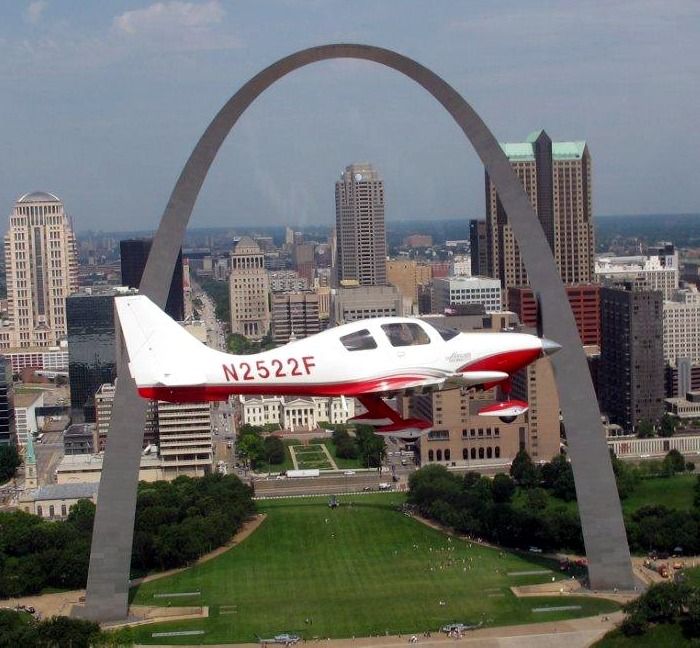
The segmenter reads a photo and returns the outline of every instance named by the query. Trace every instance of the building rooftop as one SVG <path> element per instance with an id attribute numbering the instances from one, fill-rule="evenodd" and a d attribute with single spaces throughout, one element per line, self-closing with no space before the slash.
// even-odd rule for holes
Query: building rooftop
<path id="1" fill-rule="evenodd" d="M 567 142 L 552 142 L 552 156 L 554 161 L 577 160 L 582 158 L 586 145 L 586 141 L 569 141 Z M 535 161 L 533 142 L 519 142 L 517 143 L 501 143 L 501 147 L 509 159 L 514 162 Z"/>
<path id="2" fill-rule="evenodd" d="M 64 440 L 70 437 L 92 436 L 94 429 L 94 424 L 86 423 L 79 424 L 73 424 L 69 426 L 64 435 Z"/>
<path id="3" fill-rule="evenodd" d="M 72 499 L 91 498 L 97 495 L 99 486 L 99 482 L 89 482 L 85 483 L 73 483 L 44 485 L 32 490 L 25 491 L 21 498 L 22 500 L 39 501 L 63 499 Z"/>
<path id="4" fill-rule="evenodd" d="M 46 192 L 38 191 L 34 191 L 36 192 L 27 193 L 20 197 L 17 201 L 17 203 L 34 203 L 43 202 L 60 203 L 61 201 L 58 197 L 53 194 Z"/>
<path id="5" fill-rule="evenodd" d="M 14 405 L 15 409 L 29 407 L 42 397 L 44 392 L 38 390 L 36 391 L 29 391 L 15 392 L 14 399 Z"/>

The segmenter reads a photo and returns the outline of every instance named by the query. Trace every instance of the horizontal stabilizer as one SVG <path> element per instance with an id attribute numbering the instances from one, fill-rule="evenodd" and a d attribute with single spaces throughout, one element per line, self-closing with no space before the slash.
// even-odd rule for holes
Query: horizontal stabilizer
<path id="1" fill-rule="evenodd" d="M 516 417 L 528 411 L 529 407 L 527 402 L 516 400 L 510 400 L 508 401 L 500 402 L 483 408 L 478 411 L 478 416 L 509 417 Z"/>

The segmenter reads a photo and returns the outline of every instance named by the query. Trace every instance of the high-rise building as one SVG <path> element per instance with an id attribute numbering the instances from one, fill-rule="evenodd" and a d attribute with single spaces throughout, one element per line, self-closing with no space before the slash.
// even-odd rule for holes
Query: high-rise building
<path id="1" fill-rule="evenodd" d="M 122 284 L 127 287 L 138 289 L 146 264 L 152 243 L 151 239 L 120 240 L 121 272 Z M 184 317 L 184 297 L 182 252 L 180 251 L 175 267 L 165 308 L 165 312 L 176 321 L 182 321 Z"/>
<path id="2" fill-rule="evenodd" d="M 273 341 L 277 344 L 285 344 L 291 340 L 303 338 L 320 332 L 319 305 L 319 296 L 314 292 L 294 292 L 290 293 L 272 293 L 272 315 L 271 324 Z"/>
<path id="3" fill-rule="evenodd" d="M 471 219 L 469 223 L 471 266 L 471 276 L 485 275 L 489 275 L 487 237 L 486 220 Z"/>
<path id="4" fill-rule="evenodd" d="M 335 185 L 337 252 L 337 281 L 341 285 L 345 282 L 355 282 L 363 286 L 382 286 L 386 284 L 386 239 L 384 209 L 384 187 L 377 171 L 369 163 L 356 163 L 347 167 Z"/>
<path id="5" fill-rule="evenodd" d="M 432 274 L 430 265 L 422 263 L 420 265 L 416 260 L 399 259 L 395 260 L 388 260 L 386 264 L 387 270 L 387 283 L 398 288 L 404 298 L 409 299 L 414 306 L 418 304 L 419 286 L 429 286 L 431 282 Z"/>
<path id="6" fill-rule="evenodd" d="M 585 141 L 552 142 L 544 130 L 532 134 L 523 143 L 507 143 L 501 145 L 513 168 L 523 185 L 538 216 L 550 246 L 562 279 L 566 284 L 589 283 L 593 280 L 594 252 L 594 233 L 592 217 L 591 178 L 591 157 Z M 504 290 L 514 286 L 528 286 L 528 280 L 515 238 L 497 194 L 495 187 L 486 172 L 486 202 L 487 212 L 486 225 L 488 274 L 501 280 Z"/>
<path id="7" fill-rule="evenodd" d="M 663 337 L 662 292 L 641 290 L 630 283 L 619 287 L 603 287 L 600 292 L 601 310 L 601 355 L 599 377 L 599 396 L 603 412 L 609 416 L 611 422 L 620 425 L 627 431 L 635 431 L 642 420 L 657 423 L 663 413 L 664 384 L 663 365 Z"/>
<path id="8" fill-rule="evenodd" d="M 678 254 L 673 248 L 673 244 L 664 244 L 661 248 L 657 247 L 648 249 L 645 255 L 615 257 L 600 255 L 595 260 L 595 280 L 605 284 L 612 285 L 623 282 L 633 282 L 647 290 L 661 290 L 665 299 L 670 300 L 679 286 L 679 267 Z"/>
<path id="9" fill-rule="evenodd" d="M 433 310 L 439 314 L 444 313 L 451 306 L 471 304 L 480 304 L 484 306 L 486 312 L 495 312 L 501 310 L 501 285 L 498 279 L 486 277 L 447 277 L 434 279 L 433 284 Z"/>
<path id="10" fill-rule="evenodd" d="M 676 290 L 672 299 L 664 301 L 663 308 L 663 343 L 664 359 L 666 364 L 675 367 L 680 358 L 688 360 L 691 366 L 700 364 L 700 293 L 696 287 Z"/>
<path id="11" fill-rule="evenodd" d="M 9 228 L 4 240 L 8 304 L 8 317 L 12 325 L 0 334 L 0 347 L 5 348 L 15 347 L 20 348 L 55 346 L 66 333 L 65 299 L 78 287 L 76 246 L 71 224 L 64 210 L 63 202 L 55 195 L 43 192 L 33 192 L 22 196 L 17 200 L 10 218 Z"/>
<path id="12" fill-rule="evenodd" d="M 211 472 L 213 460 L 213 452 L 211 426 L 211 403 L 172 403 L 157 401 L 157 421 L 159 452 L 162 462 L 164 479 L 173 479 L 180 475 L 201 476 Z"/>
<path id="13" fill-rule="evenodd" d="M 89 287 L 70 296 L 66 301 L 68 346 L 69 354 L 69 377 L 71 400 L 71 415 L 74 423 L 95 422 L 95 393 L 102 384 L 114 381 L 116 377 L 116 367 L 114 299 L 116 295 L 128 293 L 128 289 L 120 287 Z"/>
<path id="14" fill-rule="evenodd" d="M 231 323 L 231 332 L 243 335 L 257 341 L 269 333 L 270 323 L 269 292 L 269 278 L 264 262 L 264 256 L 259 247 L 251 238 L 244 236 L 239 241 L 231 254 L 231 273 L 229 277 L 229 288 Z"/>
<path id="15" fill-rule="evenodd" d="M 0 445 L 7 445 L 16 443 L 15 433 L 14 410 L 14 395 L 11 368 L 9 362 L 2 356 L 0 356 Z"/>
<path id="16" fill-rule="evenodd" d="M 580 337 L 583 345 L 600 345 L 600 305 L 599 296 L 600 286 L 596 284 L 579 284 L 565 286 L 566 293 L 575 319 Z M 508 291 L 508 303 L 509 309 L 517 314 L 520 322 L 524 326 L 532 328 L 537 327 L 538 307 L 532 288 L 512 287 Z"/>
<path id="17" fill-rule="evenodd" d="M 356 286 L 347 288 L 337 288 L 332 298 L 332 317 L 334 325 L 370 318 L 396 316 L 405 316 L 404 301 L 398 289 L 393 286 Z"/>
<path id="18" fill-rule="evenodd" d="M 302 243 L 293 246 L 293 261 L 295 269 L 300 277 L 304 278 L 310 286 L 313 282 L 315 271 L 315 246 L 311 243 Z"/>

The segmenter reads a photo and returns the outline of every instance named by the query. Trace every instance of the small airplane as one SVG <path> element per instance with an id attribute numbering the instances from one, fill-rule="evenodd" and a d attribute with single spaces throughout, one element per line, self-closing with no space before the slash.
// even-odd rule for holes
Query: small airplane
<path id="1" fill-rule="evenodd" d="M 562 347 L 551 340 L 524 333 L 465 333 L 436 326 L 418 319 L 399 317 L 385 317 L 348 323 L 267 351 L 251 355 L 232 355 L 206 347 L 143 295 L 116 297 L 118 317 L 129 358 L 129 368 L 142 398 L 173 402 L 223 401 L 237 394 L 356 397 L 366 410 L 348 422 L 375 426 L 377 432 L 405 439 L 418 437 L 432 428 L 432 422 L 417 418 L 404 418 L 383 400 L 398 395 L 461 387 L 488 389 L 499 384 L 504 394 L 509 395 L 512 374 L 541 357 L 554 353 Z M 528 403 L 508 399 L 483 408 L 477 413 L 509 422 L 528 410 Z"/>

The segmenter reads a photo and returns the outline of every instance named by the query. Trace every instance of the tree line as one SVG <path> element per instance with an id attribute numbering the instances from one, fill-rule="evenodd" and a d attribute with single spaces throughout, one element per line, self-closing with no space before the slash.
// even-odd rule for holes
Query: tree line
<path id="1" fill-rule="evenodd" d="M 542 465 L 534 464 L 526 452 L 521 451 L 512 463 L 509 475 L 501 474 L 490 479 L 473 472 L 457 475 L 438 465 L 427 466 L 412 474 L 409 480 L 409 502 L 415 505 L 422 514 L 462 533 L 514 548 L 536 547 L 547 550 L 568 550 L 583 554 L 584 546 L 578 511 L 568 503 L 576 500 L 575 487 L 570 463 L 561 455 Z M 656 505 L 645 506 L 624 517 L 631 550 L 636 552 L 659 551 L 673 552 L 679 546 L 687 554 L 700 552 L 700 477 L 695 487 L 695 507 L 691 510 L 678 510 Z M 624 499 L 632 494 L 643 476 L 639 468 L 628 466 L 613 456 L 613 465 L 620 497 Z M 664 460 L 660 468 L 662 475 L 668 476 L 684 470 L 687 466 L 679 452 L 673 450 Z"/>
<path id="2" fill-rule="evenodd" d="M 171 482 L 139 483 L 132 556 L 132 575 L 187 565 L 204 554 L 226 543 L 255 511 L 251 489 L 233 475 L 212 474 L 199 478 L 179 477 Z M 86 585 L 95 506 L 88 500 L 81 500 L 71 509 L 65 521 L 49 521 L 21 511 L 0 512 L 0 597 L 20 596 L 37 593 L 46 588 L 75 589 Z"/>

